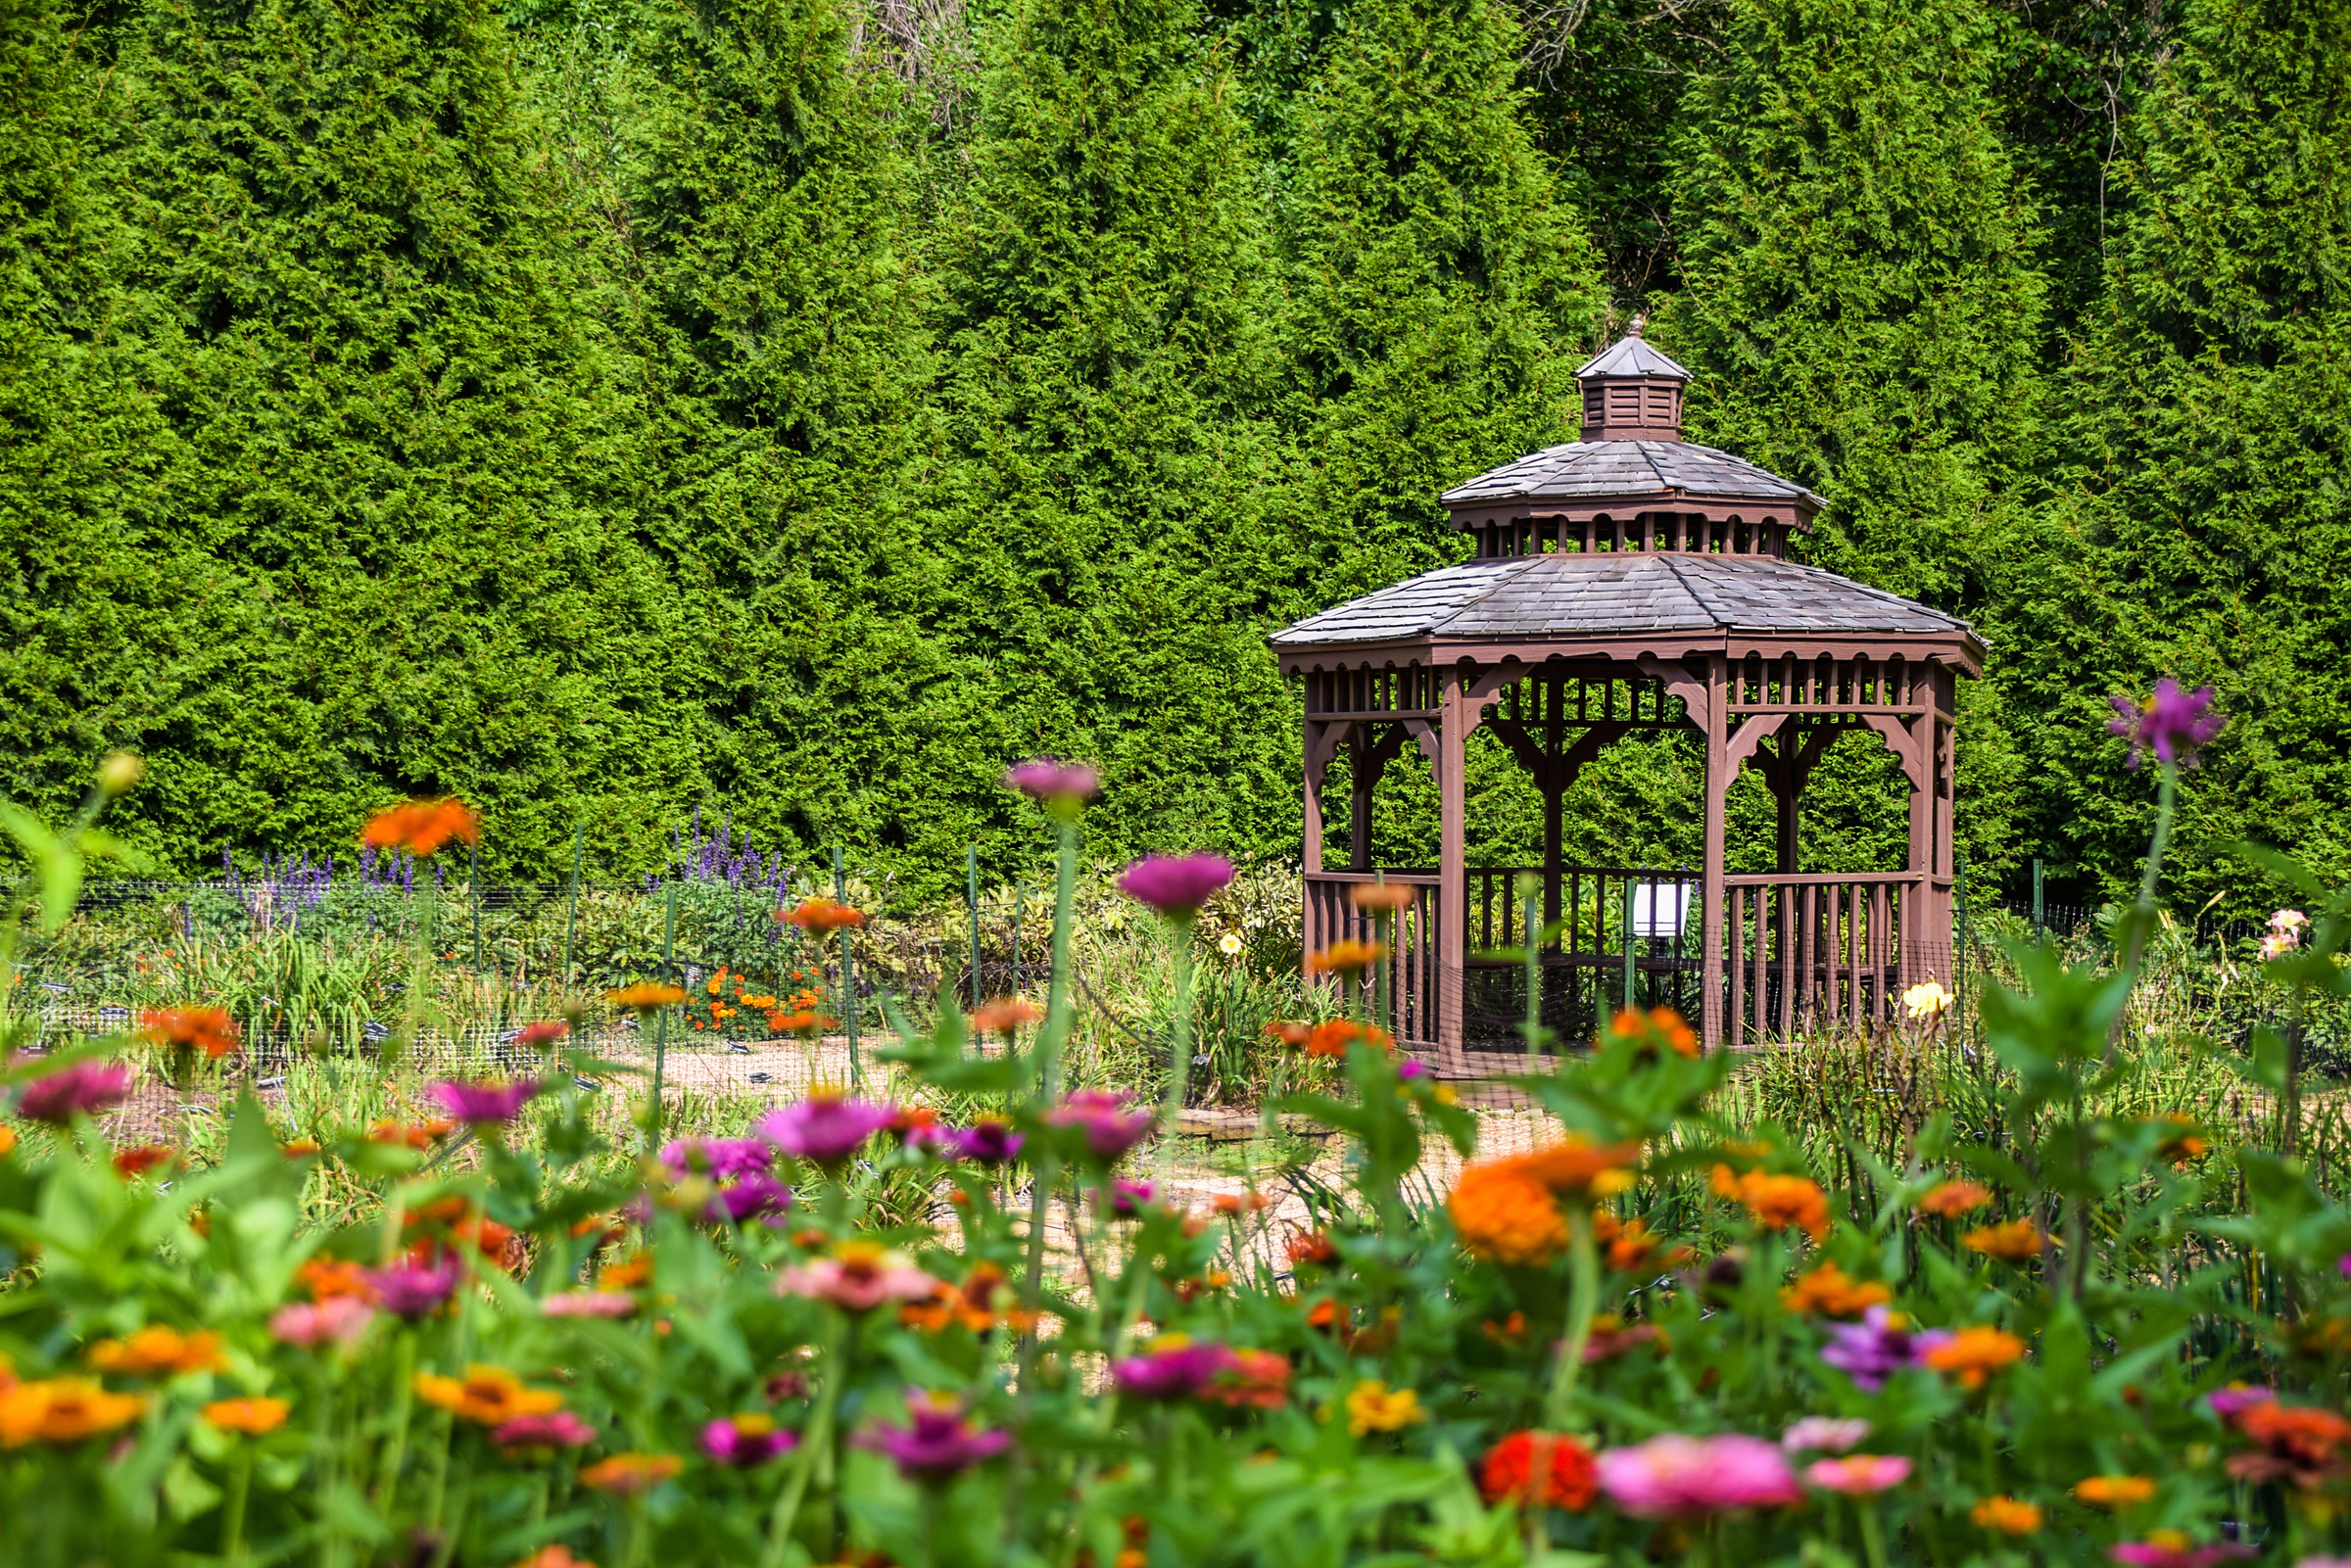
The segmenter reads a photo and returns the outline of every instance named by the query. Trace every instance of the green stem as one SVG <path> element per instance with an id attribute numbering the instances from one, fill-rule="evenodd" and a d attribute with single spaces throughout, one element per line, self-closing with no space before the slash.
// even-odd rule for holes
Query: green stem
<path id="1" fill-rule="evenodd" d="M 838 1309 L 828 1311 L 828 1331 L 823 1348 L 824 1383 L 801 1444 L 794 1456 L 791 1477 L 773 1508 L 761 1568 L 780 1568 L 820 1451 L 830 1451 L 832 1424 L 846 1375 L 844 1352 L 848 1322 Z"/>
<path id="2" fill-rule="evenodd" d="M 254 1461 L 250 1442 L 240 1444 L 237 1461 L 232 1470 L 224 1511 L 223 1536 L 223 1556 L 230 1564 L 242 1562 L 246 1555 L 244 1539 L 246 1511 Z"/>
<path id="3" fill-rule="evenodd" d="M 1578 1202 L 1568 1208 L 1566 1215 L 1569 1233 L 1570 1288 L 1567 1321 L 1544 1408 L 1544 1427 L 1552 1432 L 1565 1431 L 1598 1300 L 1599 1266 L 1589 1212 Z"/>
<path id="4" fill-rule="evenodd" d="M 404 1461 L 411 1417 L 413 1399 L 412 1387 L 415 1355 L 414 1331 L 403 1328 L 396 1335 L 394 1407 L 391 1435 L 381 1459 L 373 1500 L 378 1509 L 389 1511 L 396 1493 L 399 1474 Z"/>
<path id="5" fill-rule="evenodd" d="M 1857 1497 L 1854 1501 L 1867 1562 L 1870 1568 L 1888 1568 L 1887 1548 L 1882 1526 L 1874 1500 Z"/>

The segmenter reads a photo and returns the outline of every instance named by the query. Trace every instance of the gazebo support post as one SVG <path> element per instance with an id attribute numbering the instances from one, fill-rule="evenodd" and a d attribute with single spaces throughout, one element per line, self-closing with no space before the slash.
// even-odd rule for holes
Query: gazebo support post
<path id="1" fill-rule="evenodd" d="M 1725 916 L 1726 794 L 1737 768 L 1730 762 L 1726 726 L 1728 660 L 1722 653 L 1707 655 L 1707 698 L 1703 723 L 1704 752 L 1702 932 L 1702 1038 L 1705 1049 L 1718 1049 L 1724 1037 Z"/>
<path id="2" fill-rule="evenodd" d="M 1467 923 L 1465 832 L 1465 771 L 1467 731 L 1478 710 L 1467 689 L 1474 675 L 1466 667 L 1442 672 L 1442 706 L 1437 768 L 1440 819 L 1439 887 L 1437 900 L 1438 1045 L 1443 1069 L 1458 1072 L 1466 1069 L 1464 1010 Z"/>

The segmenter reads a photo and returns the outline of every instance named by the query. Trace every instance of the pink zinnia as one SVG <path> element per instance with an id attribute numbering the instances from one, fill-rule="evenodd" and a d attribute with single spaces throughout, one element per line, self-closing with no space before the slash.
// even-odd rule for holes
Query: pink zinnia
<path id="1" fill-rule="evenodd" d="M 30 1081 L 20 1093 L 18 1114 L 31 1119 L 62 1125 L 80 1116 L 111 1110 L 127 1097 L 133 1076 L 129 1067 L 82 1061 Z"/>
<path id="2" fill-rule="evenodd" d="M 941 1283 L 900 1255 L 864 1243 L 843 1244 L 837 1256 L 788 1267 L 777 1275 L 776 1293 L 824 1300 L 846 1310 L 865 1311 L 889 1302 L 924 1301 L 937 1293 Z"/>
<path id="3" fill-rule="evenodd" d="M 2161 1541 L 2117 1544 L 2109 1549 L 2110 1559 L 2129 1568 L 2215 1568 L 2219 1563 L 2254 1556 L 2254 1551 L 2247 1546 L 2227 1543 L 2197 1547 Z"/>
<path id="4" fill-rule="evenodd" d="M 477 1127 L 510 1122 L 526 1103 L 540 1093 L 545 1086 L 538 1081 L 525 1079 L 511 1083 L 438 1081 L 426 1085 L 426 1093 L 436 1100 L 453 1118 Z"/>
<path id="5" fill-rule="evenodd" d="M 354 1296 L 336 1296 L 314 1304 L 292 1304 L 280 1308 L 269 1320 L 269 1332 L 280 1342 L 312 1349 L 329 1341 L 349 1345 L 357 1340 L 376 1314 L 372 1306 Z"/>
<path id="6" fill-rule="evenodd" d="M 1812 1450 L 1840 1453 L 1849 1449 L 1868 1436 L 1872 1425 L 1865 1419 L 1811 1416 L 1798 1420 L 1783 1433 L 1780 1446 L 1785 1452 Z"/>
<path id="7" fill-rule="evenodd" d="M 1117 880 L 1120 891 L 1171 918 L 1189 921 L 1208 899 L 1230 882 L 1234 871 L 1229 861 L 1215 854 L 1198 854 L 1182 857 L 1149 856 L 1135 863 Z"/>
<path id="8" fill-rule="evenodd" d="M 1621 1510 L 1638 1517 L 1664 1520 L 1788 1504 L 1802 1500 L 1802 1492 L 1781 1451 L 1769 1442 L 1737 1434 L 1697 1438 L 1668 1433 L 1634 1447 L 1611 1449 L 1597 1456 L 1598 1482 Z"/>
<path id="9" fill-rule="evenodd" d="M 1155 1121 L 1152 1112 L 1128 1110 L 1128 1098 L 1122 1092 L 1088 1089 L 1070 1094 L 1062 1106 L 1047 1114 L 1044 1119 L 1053 1125 L 1082 1129 L 1089 1154 L 1106 1164 L 1118 1160 L 1143 1138 Z"/>
<path id="10" fill-rule="evenodd" d="M 1856 1497 L 1877 1494 L 1898 1485 L 1909 1477 L 1912 1467 L 1911 1460 L 1901 1456 L 1851 1454 L 1845 1457 L 1822 1459 L 1807 1466 L 1803 1478 L 1814 1487 Z"/>
<path id="11" fill-rule="evenodd" d="M 796 1434 L 778 1428 L 770 1418 L 758 1415 L 740 1415 L 712 1420 L 701 1429 L 700 1443 L 704 1452 L 717 1462 L 735 1468 L 749 1468 L 790 1451 L 799 1444 Z"/>
<path id="12" fill-rule="evenodd" d="M 843 1164 L 866 1140 L 893 1119 L 892 1108 L 826 1093 L 812 1093 L 807 1099 L 769 1113 L 754 1125 L 756 1134 L 786 1152 L 826 1167 Z"/>
<path id="13" fill-rule="evenodd" d="M 2226 723 L 2222 715 L 2209 712 L 2215 694 L 2209 686 L 2187 693 L 2172 678 L 2158 679 L 2152 695 L 2142 703 L 2118 693 L 2110 699 L 2116 715 L 2108 724 L 2110 733 L 2130 739 L 2128 766 L 2133 769 L 2139 767 L 2143 751 L 2152 750 L 2161 763 L 2193 764 L 2195 751 L 2215 736 Z"/>
<path id="14" fill-rule="evenodd" d="M 497 1427 L 491 1435 L 503 1449 L 510 1450 L 552 1449 L 584 1447 L 596 1438 L 598 1431 L 569 1411 L 557 1410 L 552 1412 L 518 1416 Z"/>
<path id="15" fill-rule="evenodd" d="M 1002 1451 L 1011 1442 L 1008 1433 L 981 1430 L 963 1416 L 961 1403 L 946 1396 L 928 1395 L 918 1390 L 909 1393 L 910 1423 L 905 1428 L 879 1422 L 856 1440 L 859 1445 L 888 1454 L 908 1479 L 939 1484 Z"/>
<path id="16" fill-rule="evenodd" d="M 548 1295 L 540 1303 L 541 1315 L 552 1317 L 614 1319 L 630 1315 L 636 1311 L 638 1304 L 634 1295 L 624 1291 L 598 1291 L 580 1290 Z"/>

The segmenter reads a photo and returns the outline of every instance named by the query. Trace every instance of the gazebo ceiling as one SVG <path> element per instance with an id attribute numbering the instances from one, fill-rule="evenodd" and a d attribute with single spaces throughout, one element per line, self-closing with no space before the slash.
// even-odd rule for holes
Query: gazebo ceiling
<path id="1" fill-rule="evenodd" d="M 1943 657 L 1973 672 L 1980 669 L 1985 646 L 1966 622 L 1907 599 L 1805 565 L 1762 555 L 1626 550 L 1548 553 L 1475 560 L 1426 573 L 1297 622 L 1271 639 L 1287 665 L 1309 650 L 1354 651 L 1377 644 L 1558 641 L 1561 654 L 1573 654 L 1575 643 L 1649 634 L 1661 655 L 1705 646 L 1744 655 L 1756 639 L 1788 638 L 1799 642 L 1900 641 L 1912 657 Z"/>

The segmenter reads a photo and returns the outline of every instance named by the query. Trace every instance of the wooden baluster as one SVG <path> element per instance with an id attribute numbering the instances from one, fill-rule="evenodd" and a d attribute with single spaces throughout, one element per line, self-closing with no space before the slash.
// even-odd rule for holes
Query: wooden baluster
<path id="1" fill-rule="evenodd" d="M 1768 887 L 1758 886 L 1755 890 L 1755 924 L 1751 964 L 1753 1023 L 1758 1042 L 1767 1036 L 1769 1029 L 1769 1014 L 1766 948 L 1769 934 L 1767 921 L 1770 893 Z"/>
<path id="2" fill-rule="evenodd" d="M 1791 884 L 1782 884 L 1779 890 L 1779 965 L 1781 973 L 1781 985 L 1779 1015 L 1779 1033 L 1784 1040 L 1793 1037 L 1797 974 L 1795 961 L 1796 912 L 1794 907 L 1797 889 Z"/>
<path id="3" fill-rule="evenodd" d="M 1881 881 L 1872 887 L 1872 923 L 1873 1027 L 1891 1018 L 1891 995 L 1888 982 L 1888 970 L 1892 955 L 1892 940 L 1889 887 Z"/>
<path id="4" fill-rule="evenodd" d="M 1730 1047 L 1735 1050 L 1743 1047 L 1745 1018 L 1743 988 L 1746 967 L 1741 961 L 1741 947 L 1744 937 L 1747 889 L 1742 886 L 1730 889 L 1726 952 L 1729 988 L 1727 1015 L 1730 1022 Z"/>

